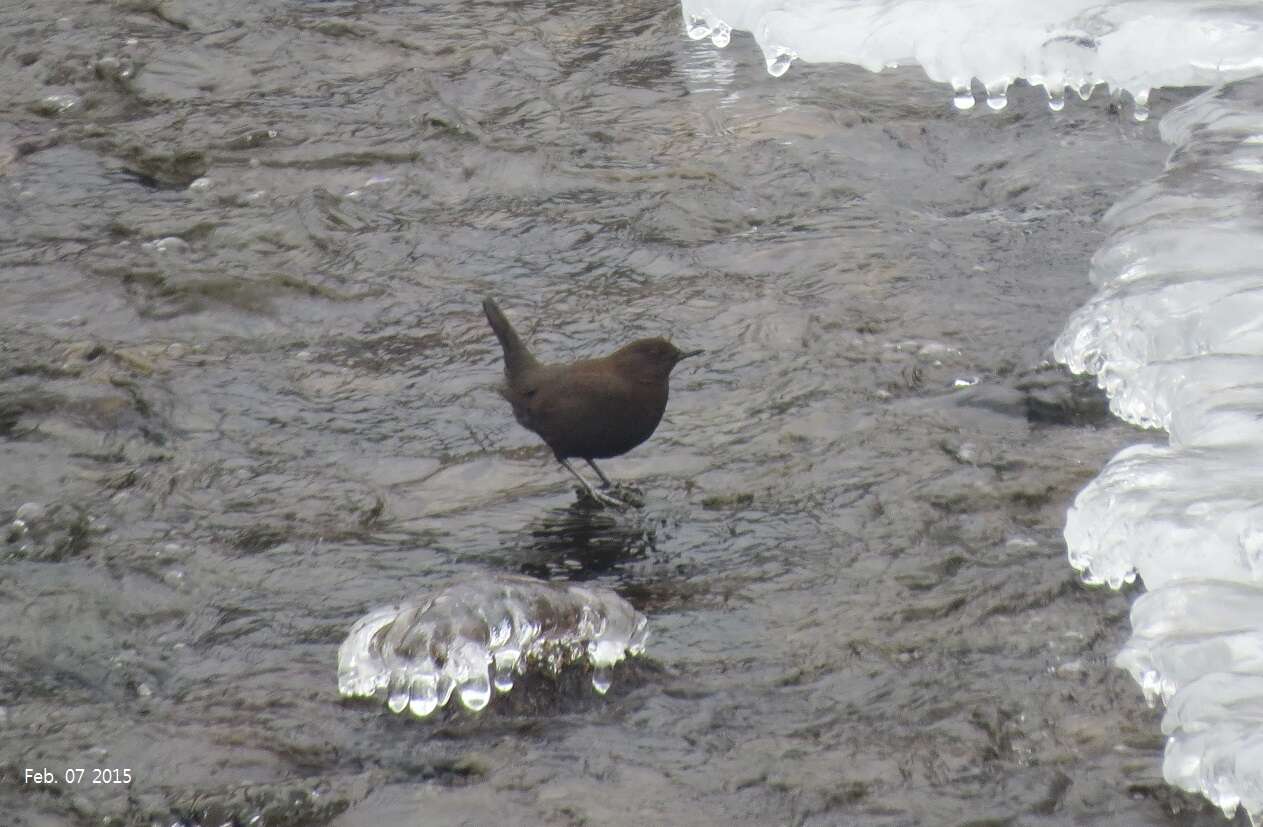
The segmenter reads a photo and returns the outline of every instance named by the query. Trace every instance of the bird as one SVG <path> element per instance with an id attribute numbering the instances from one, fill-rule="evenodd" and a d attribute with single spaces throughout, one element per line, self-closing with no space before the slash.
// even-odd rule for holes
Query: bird
<path id="1" fill-rule="evenodd" d="M 485 297 L 482 308 L 503 350 L 505 382 L 500 391 L 510 404 L 517 422 L 537 435 L 549 446 L 558 462 L 576 478 L 590 497 L 602 505 L 625 509 L 630 503 L 593 488 L 568 460 L 584 459 L 608 489 L 613 484 L 594 461 L 622 455 L 645 442 L 659 425 L 668 401 L 670 373 L 681 360 L 703 354 L 702 350 L 682 351 L 663 337 L 637 339 L 606 356 L 562 364 L 543 364 L 532 354 L 494 300 Z"/>

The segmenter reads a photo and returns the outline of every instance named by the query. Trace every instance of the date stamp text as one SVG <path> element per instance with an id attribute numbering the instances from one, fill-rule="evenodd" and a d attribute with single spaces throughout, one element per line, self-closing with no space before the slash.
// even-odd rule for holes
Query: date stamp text
<path id="1" fill-rule="evenodd" d="M 64 784 L 130 784 L 132 780 L 132 771 L 127 768 L 84 768 L 74 767 L 57 770 L 42 768 L 25 768 L 23 772 L 23 783 L 49 785 Z"/>

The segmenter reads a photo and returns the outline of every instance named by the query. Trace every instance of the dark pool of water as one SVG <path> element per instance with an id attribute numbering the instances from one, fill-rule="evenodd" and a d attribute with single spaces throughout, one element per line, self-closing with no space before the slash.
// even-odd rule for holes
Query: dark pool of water
<path id="1" fill-rule="evenodd" d="M 882 73 L 804 64 L 773 80 L 746 38 L 724 51 L 686 40 L 673 3 L 51 2 L 0 11 L 0 488 L 0 807 L 10 824 L 517 824 L 1220 824 L 1217 814 L 1162 784 L 1159 720 L 1110 660 L 1127 633 L 1128 596 L 1082 588 L 1065 561 L 1060 527 L 1072 496 L 1120 446 L 1147 437 L 1111 422 L 1098 395 L 1044 363 L 1067 314 L 1088 296 L 1087 261 L 1102 237 L 1096 221 L 1120 194 L 1159 171 L 1165 153 L 1154 126 L 1120 117 L 1103 97 L 1050 115 L 1035 91 L 1015 89 L 1006 112 L 952 110 L 949 93 L 911 69 Z M 588 581 L 615 589 L 652 618 L 649 651 L 599 699 L 579 675 L 516 690 L 484 712 L 417 721 L 336 697 L 335 650 L 352 622 L 369 608 L 492 571 Z M 560 360 L 601 353 L 642 334 L 708 351 L 676 372 L 668 415 L 652 440 L 604 470 L 645 490 L 645 508 L 622 514 L 578 508 L 566 475 L 496 396 L 501 357 L 478 303 L 493 294 L 543 357 Z M 131 783 L 90 783 L 99 769 L 129 770 Z M 26 769 L 51 770 L 48 784 L 24 780 Z"/>

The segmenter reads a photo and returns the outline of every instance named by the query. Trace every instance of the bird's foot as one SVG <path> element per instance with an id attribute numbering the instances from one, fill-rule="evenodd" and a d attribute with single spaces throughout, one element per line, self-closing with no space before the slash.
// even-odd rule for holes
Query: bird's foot
<path id="1" fill-rule="evenodd" d="M 606 489 L 610 495 L 615 497 L 625 502 L 632 507 L 639 508 L 643 507 L 645 502 L 644 492 L 636 486 L 624 483 L 614 483 Z"/>
<path id="2" fill-rule="evenodd" d="M 643 507 L 644 501 L 643 497 L 638 490 L 620 486 L 614 486 L 609 489 L 614 493 L 608 493 L 604 490 L 576 487 L 575 491 L 580 503 L 589 503 L 603 508 L 607 507 L 621 510 Z"/>

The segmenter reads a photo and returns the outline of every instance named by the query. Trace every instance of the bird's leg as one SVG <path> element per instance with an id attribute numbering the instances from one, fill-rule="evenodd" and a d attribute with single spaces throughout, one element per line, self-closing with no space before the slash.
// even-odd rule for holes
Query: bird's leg
<path id="1" fill-rule="evenodd" d="M 583 488 L 592 499 L 602 505 L 623 509 L 628 508 L 628 503 L 609 495 L 594 489 L 573 467 L 566 459 L 558 457 L 558 462 L 577 479 Z"/>
<path id="2" fill-rule="evenodd" d="M 592 459 L 585 459 L 585 461 L 599 477 L 604 487 L 608 488 L 613 486 L 613 484 L 599 468 Z"/>
<path id="3" fill-rule="evenodd" d="M 613 483 L 600 469 L 592 459 L 584 459 L 600 478 L 603 484 L 603 489 L 607 489 L 614 495 L 627 505 L 638 508 L 644 506 L 644 501 L 641 490 L 633 485 L 622 483 Z"/>

